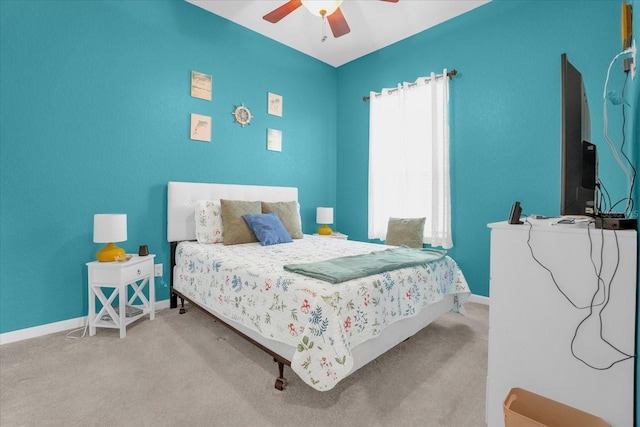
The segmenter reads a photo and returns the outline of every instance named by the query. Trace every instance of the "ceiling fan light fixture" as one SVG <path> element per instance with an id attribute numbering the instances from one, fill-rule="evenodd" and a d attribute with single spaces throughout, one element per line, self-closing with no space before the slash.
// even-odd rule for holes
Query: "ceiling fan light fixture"
<path id="1" fill-rule="evenodd" d="M 301 0 L 303 6 L 313 14 L 321 17 L 328 16 L 334 13 L 340 6 L 343 0 Z"/>

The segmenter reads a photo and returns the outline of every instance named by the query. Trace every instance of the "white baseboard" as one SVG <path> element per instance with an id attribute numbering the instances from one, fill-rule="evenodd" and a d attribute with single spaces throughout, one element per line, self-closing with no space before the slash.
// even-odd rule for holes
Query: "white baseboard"
<path id="1" fill-rule="evenodd" d="M 473 303 L 477 303 L 487 305 L 489 305 L 490 300 L 489 297 L 481 296 L 482 295 L 471 294 L 468 300 L 466 301 Z"/>
<path id="2" fill-rule="evenodd" d="M 0 334 L 0 345 L 2 345 L 50 334 L 76 329 L 84 327 L 87 321 L 87 316 L 77 318 L 38 326 Z M 467 301 L 473 303 L 477 303 L 489 305 L 489 298 L 484 296 L 471 294 Z M 168 299 L 156 302 L 155 307 L 156 311 L 168 308 L 171 300 Z"/>
<path id="3" fill-rule="evenodd" d="M 83 328 L 86 324 L 87 320 L 87 316 L 83 316 L 76 318 L 47 324 L 0 334 L 0 345 L 2 345 L 50 334 L 76 329 Z M 155 302 L 155 310 L 158 311 L 169 307 L 170 299 Z"/>

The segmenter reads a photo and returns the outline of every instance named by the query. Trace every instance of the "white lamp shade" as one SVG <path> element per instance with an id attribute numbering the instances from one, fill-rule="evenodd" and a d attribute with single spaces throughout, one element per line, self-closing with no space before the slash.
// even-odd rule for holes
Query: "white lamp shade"
<path id="1" fill-rule="evenodd" d="M 328 16 L 332 14 L 341 4 L 343 0 L 302 0 L 303 6 L 309 10 L 313 14 L 317 16 Z M 324 14 L 320 12 L 324 10 Z"/>
<path id="2" fill-rule="evenodd" d="M 327 207 L 317 207 L 317 212 L 316 223 L 321 224 L 333 224 L 333 208 Z"/>
<path id="3" fill-rule="evenodd" d="M 122 242 L 127 240 L 127 214 L 94 214 L 94 224 L 93 241 L 96 243 L 103 243 Z"/>

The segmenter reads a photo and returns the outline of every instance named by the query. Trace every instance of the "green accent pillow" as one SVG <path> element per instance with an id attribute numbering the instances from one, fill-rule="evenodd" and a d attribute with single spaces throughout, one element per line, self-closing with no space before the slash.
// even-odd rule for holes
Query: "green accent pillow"
<path id="1" fill-rule="evenodd" d="M 389 219 L 385 244 L 395 246 L 406 246 L 412 248 L 423 248 L 423 236 L 424 226 L 426 218 L 392 218 Z"/>
<path id="2" fill-rule="evenodd" d="M 220 199 L 223 230 L 223 241 L 224 245 L 232 245 L 246 243 L 258 242 L 258 240 L 253 232 L 242 217 L 246 214 L 261 214 L 261 201 L 248 201 L 230 200 Z"/>
<path id="3" fill-rule="evenodd" d="M 286 202 L 262 202 L 262 213 L 271 213 L 275 211 L 288 232 L 292 239 L 298 239 L 303 238 L 303 233 L 301 229 L 301 225 L 298 202 L 294 201 Z"/>

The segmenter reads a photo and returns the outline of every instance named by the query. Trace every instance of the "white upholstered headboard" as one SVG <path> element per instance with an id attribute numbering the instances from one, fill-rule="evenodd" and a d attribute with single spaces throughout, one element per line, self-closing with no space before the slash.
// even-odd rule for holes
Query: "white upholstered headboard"
<path id="1" fill-rule="evenodd" d="M 294 187 L 282 187 L 208 183 L 173 182 L 168 182 L 167 228 L 167 240 L 170 242 L 188 240 L 195 240 L 195 203 L 200 200 L 217 200 L 222 199 L 252 201 L 263 201 L 270 202 L 298 200 L 298 189 Z"/>

